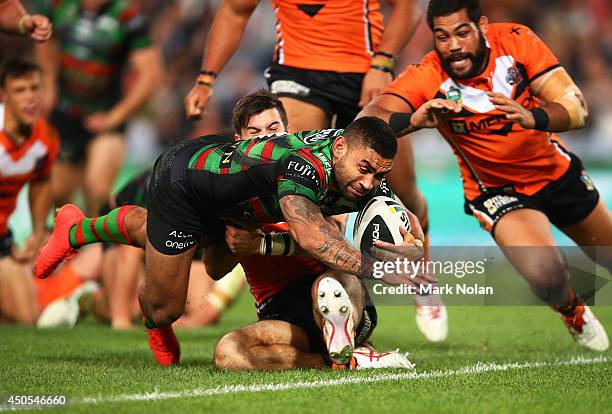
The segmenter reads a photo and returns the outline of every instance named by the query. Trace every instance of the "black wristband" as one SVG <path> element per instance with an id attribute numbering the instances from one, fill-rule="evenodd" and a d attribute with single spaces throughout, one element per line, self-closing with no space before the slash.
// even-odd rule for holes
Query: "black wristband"
<path id="1" fill-rule="evenodd" d="M 270 233 L 266 233 L 264 236 L 265 242 L 265 255 L 271 255 L 272 249 L 272 236 Z"/>
<path id="2" fill-rule="evenodd" d="M 205 70 L 200 70 L 200 74 L 203 75 L 208 75 L 214 78 L 217 78 L 218 75 L 219 74 L 213 71 Z"/>
<path id="3" fill-rule="evenodd" d="M 398 134 L 402 131 L 406 129 L 411 127 L 411 120 L 413 113 L 401 112 L 395 112 L 390 115 L 389 124 L 396 134 Z"/>
<path id="4" fill-rule="evenodd" d="M 391 68 L 390 68 L 383 66 L 375 65 L 371 65 L 370 68 L 392 74 L 393 76 L 394 72 Z"/>
<path id="5" fill-rule="evenodd" d="M 393 60 L 395 59 L 395 56 L 392 54 L 385 52 L 381 51 L 377 51 L 373 54 L 374 56 L 378 55 L 386 57 Z"/>
<path id="6" fill-rule="evenodd" d="M 213 83 L 208 82 L 204 81 L 197 81 L 198 86 L 199 85 L 203 85 L 211 87 L 213 86 Z"/>
<path id="7" fill-rule="evenodd" d="M 549 117 L 546 111 L 539 107 L 530 110 L 534 118 L 535 122 L 533 129 L 542 131 L 546 131 L 548 127 L 549 123 Z"/>

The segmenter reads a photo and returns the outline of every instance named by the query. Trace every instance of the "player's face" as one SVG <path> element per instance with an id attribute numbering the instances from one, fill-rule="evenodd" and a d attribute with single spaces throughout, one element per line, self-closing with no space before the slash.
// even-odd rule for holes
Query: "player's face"
<path id="1" fill-rule="evenodd" d="M 344 137 L 339 137 L 334 144 L 334 172 L 337 183 L 344 197 L 348 199 L 357 199 L 365 197 L 374 189 L 391 169 L 394 160 L 384 158 L 377 153 L 373 149 L 363 145 L 353 144 L 349 148 Z"/>
<path id="2" fill-rule="evenodd" d="M 42 91 L 42 79 L 40 73 L 36 72 L 31 72 L 25 76 L 19 77 L 8 77 L 2 90 L 2 99 L 6 107 L 6 110 L 11 112 L 19 124 L 28 126 L 33 125 L 40 115 Z"/>
<path id="3" fill-rule="evenodd" d="M 235 140 L 242 140 L 252 138 L 263 135 L 267 135 L 287 132 L 286 126 L 285 126 L 277 109 L 276 108 L 272 108 L 250 117 L 249 121 L 245 127 L 241 129 L 241 134 L 240 135 L 235 134 Z"/>
<path id="4" fill-rule="evenodd" d="M 487 18 L 483 16 L 478 25 L 471 21 L 465 9 L 449 15 L 434 18 L 433 34 L 434 38 L 434 47 L 442 62 L 442 67 L 452 77 L 458 79 L 468 79 L 476 75 L 484 69 L 487 52 L 485 35 L 487 26 Z"/>

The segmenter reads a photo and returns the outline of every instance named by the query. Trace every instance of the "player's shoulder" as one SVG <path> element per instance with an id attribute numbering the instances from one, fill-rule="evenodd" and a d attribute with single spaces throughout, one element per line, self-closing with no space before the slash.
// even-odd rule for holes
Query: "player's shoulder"
<path id="1" fill-rule="evenodd" d="M 539 39 L 533 30 L 528 26 L 518 23 L 507 22 L 503 23 L 493 23 L 488 25 L 487 38 L 492 45 L 503 46 L 515 46 L 531 42 Z"/>
<path id="2" fill-rule="evenodd" d="M 439 57 L 435 51 L 431 51 L 425 55 L 420 62 L 407 65 L 397 79 L 397 83 L 409 82 L 413 84 L 417 83 L 422 88 L 432 88 L 437 89 L 442 82 L 449 77 L 441 66 L 441 62 Z"/>
<path id="3" fill-rule="evenodd" d="M 332 141 L 343 133 L 343 129 L 322 129 L 318 130 L 309 130 L 297 132 L 290 135 L 302 143 L 306 145 L 315 147 L 320 145 L 324 145 Z"/>

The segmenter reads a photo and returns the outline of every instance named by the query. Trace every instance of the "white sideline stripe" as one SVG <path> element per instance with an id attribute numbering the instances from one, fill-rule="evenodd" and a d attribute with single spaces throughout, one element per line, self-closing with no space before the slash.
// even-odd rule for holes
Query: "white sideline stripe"
<path id="1" fill-rule="evenodd" d="M 475 375 L 488 372 L 502 371 L 520 369 L 597 364 L 612 363 L 612 359 L 605 356 L 592 357 L 594 358 L 580 357 L 575 357 L 571 359 L 551 362 L 545 361 L 516 362 L 503 364 L 479 362 L 475 364 L 454 370 L 420 372 L 376 374 L 369 376 L 350 377 L 328 380 L 288 383 L 241 385 L 233 385 L 210 388 L 202 388 L 173 392 L 155 392 L 139 394 L 128 394 L 113 396 L 92 397 L 71 401 L 76 404 L 93 404 L 135 401 L 162 400 L 190 397 L 197 397 L 241 393 L 274 392 L 299 389 L 306 389 L 342 385 L 383 382 L 390 381 L 427 379 L 432 378 L 441 378 L 465 375 Z"/>
<path id="2" fill-rule="evenodd" d="M 210 388 L 197 388 L 189 390 L 170 392 L 155 391 L 150 393 L 132 394 L 127 394 L 112 396 L 89 397 L 69 401 L 69 405 L 76 404 L 95 405 L 99 404 L 138 401 L 149 401 L 210 396 L 243 393 L 275 392 L 299 389 L 308 389 L 331 386 L 396 381 L 428 379 L 433 378 L 444 378 L 468 375 L 477 375 L 483 373 L 535 368 L 600 364 L 612 362 L 612 358 L 605 356 L 595 357 L 574 357 L 568 360 L 515 362 L 502 364 L 481 362 L 453 370 L 442 371 L 438 370 L 418 373 L 417 372 L 376 374 L 368 376 L 348 377 L 338 379 L 289 383 L 242 385 L 232 385 Z M 13 410 L 10 408 L 0 407 L 0 411 Z"/>

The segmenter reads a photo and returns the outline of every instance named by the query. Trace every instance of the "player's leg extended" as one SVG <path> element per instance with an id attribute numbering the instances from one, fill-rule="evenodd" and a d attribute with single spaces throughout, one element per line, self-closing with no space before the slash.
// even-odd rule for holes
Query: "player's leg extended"
<path id="1" fill-rule="evenodd" d="M 84 189 L 86 200 L 87 210 L 87 214 L 91 215 L 96 214 L 104 203 L 108 198 L 113 184 L 122 165 L 125 145 L 124 141 L 121 135 L 116 133 L 106 133 L 96 136 L 89 144 L 87 150 L 87 159 L 84 172 Z"/>
<path id="2" fill-rule="evenodd" d="M 160 365 L 165 366 L 178 363 L 180 356 L 180 347 L 172 329 L 171 324 L 183 314 L 186 300 L 191 264 L 197 245 L 192 247 L 177 254 L 169 255 L 159 252 L 148 239 L 145 257 L 145 281 L 139 292 L 139 299 L 149 337 L 149 345 Z"/>
<path id="3" fill-rule="evenodd" d="M 527 280 L 536 296 L 546 303 L 552 306 L 562 306 L 568 303 L 570 296 L 569 275 L 558 250 L 551 229 L 551 225 L 546 215 L 538 210 L 524 208 L 511 211 L 500 218 L 495 228 L 494 238 L 504 254 L 521 275 Z"/>
<path id="4" fill-rule="evenodd" d="M 305 332 L 297 326 L 281 320 L 263 320 L 243 328 L 230 332 L 221 338 L 215 348 L 215 364 L 217 368 L 232 370 L 278 370 L 296 368 L 322 368 L 326 366 L 323 355 L 309 351 L 309 340 Z"/>
<path id="5" fill-rule="evenodd" d="M 359 280 L 356 276 L 332 271 L 328 271 L 319 276 L 312 285 L 313 305 L 313 311 L 315 322 L 321 330 L 331 360 L 337 364 L 346 364 L 350 362 L 355 346 L 355 331 L 361 320 L 365 299 L 365 293 Z"/>
<path id="6" fill-rule="evenodd" d="M 578 223 L 567 227 L 561 228 L 562 231 L 576 242 L 592 260 L 605 267 L 612 273 L 612 214 L 605 204 L 600 198 L 595 208 L 585 219 Z"/>
<path id="7" fill-rule="evenodd" d="M 330 120 L 325 111 L 321 108 L 315 105 L 293 98 L 280 96 L 280 98 L 287 113 L 288 121 L 288 130 L 292 133 L 305 130 L 320 129 L 329 128 Z"/>
<path id="8" fill-rule="evenodd" d="M 148 240 L 145 257 L 145 281 L 139 293 L 139 298 L 142 310 L 150 327 L 161 327 L 170 325 L 182 315 L 185 306 L 191 262 L 197 246 L 175 255 L 167 255 L 159 252 Z"/>
<path id="9" fill-rule="evenodd" d="M 78 248 L 84 245 L 103 241 L 111 243 L 132 245 L 138 247 L 145 247 L 147 213 L 146 209 L 136 206 L 124 206 L 114 209 L 106 215 L 90 218 L 85 217 L 82 211 L 76 205 L 68 204 L 59 209 L 52 234 L 48 242 L 44 245 L 35 261 L 35 275 L 40 278 L 44 278 L 50 275 L 61 262 L 72 257 Z"/>

